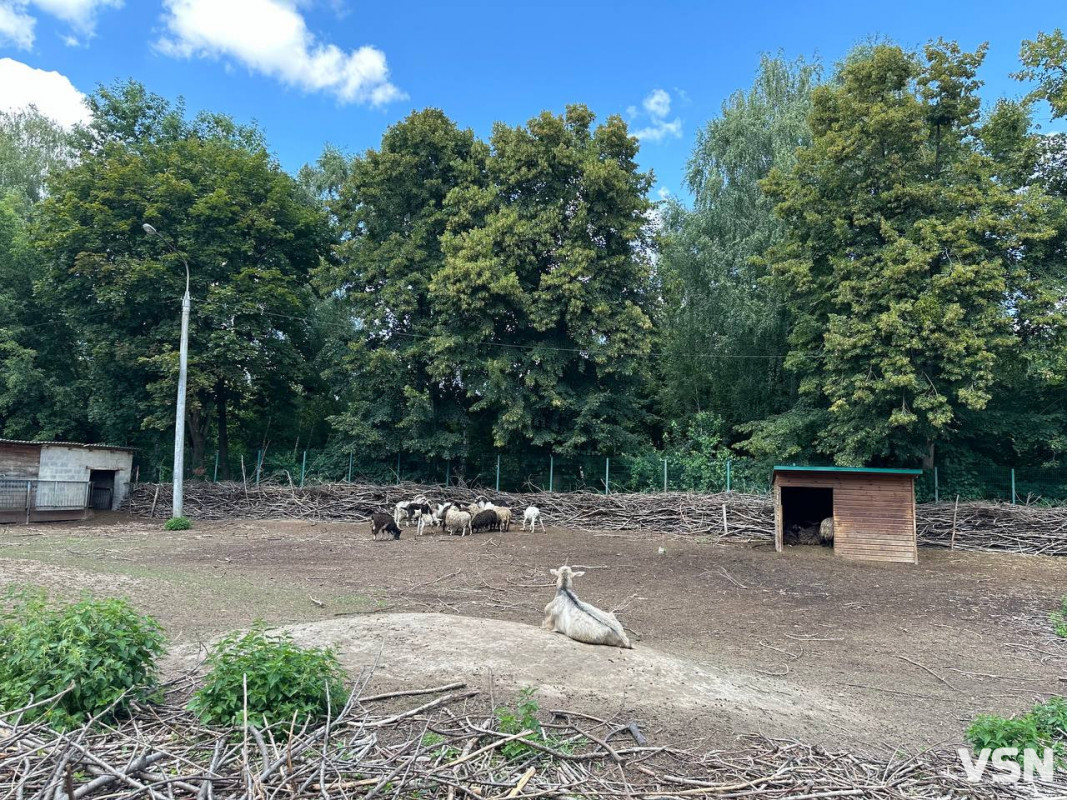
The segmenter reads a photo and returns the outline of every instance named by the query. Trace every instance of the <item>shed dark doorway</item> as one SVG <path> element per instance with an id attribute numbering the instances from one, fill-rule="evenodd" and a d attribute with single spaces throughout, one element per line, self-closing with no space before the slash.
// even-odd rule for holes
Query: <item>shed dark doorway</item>
<path id="1" fill-rule="evenodd" d="M 783 543 L 791 545 L 806 544 L 822 544 L 819 535 L 819 528 L 821 521 L 834 515 L 833 488 L 782 487 L 781 494 Z"/>
<path id="2" fill-rule="evenodd" d="M 95 510 L 112 510 L 116 474 L 117 470 L 90 470 L 90 480 L 92 487 L 90 502 L 90 507 Z"/>

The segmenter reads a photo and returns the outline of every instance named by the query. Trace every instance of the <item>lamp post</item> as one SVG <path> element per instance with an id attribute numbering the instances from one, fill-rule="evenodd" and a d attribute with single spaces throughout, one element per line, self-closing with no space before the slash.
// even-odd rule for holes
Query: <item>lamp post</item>
<path id="1" fill-rule="evenodd" d="M 181 259 L 186 271 L 186 285 L 182 303 L 180 350 L 179 367 L 179 379 L 177 392 L 173 468 L 172 517 L 182 517 L 183 506 L 184 437 L 188 350 L 188 333 L 191 302 L 189 287 L 190 277 L 188 264 L 183 254 L 174 246 L 172 242 L 147 222 L 141 226 L 147 235 L 160 238 L 171 251 Z"/>

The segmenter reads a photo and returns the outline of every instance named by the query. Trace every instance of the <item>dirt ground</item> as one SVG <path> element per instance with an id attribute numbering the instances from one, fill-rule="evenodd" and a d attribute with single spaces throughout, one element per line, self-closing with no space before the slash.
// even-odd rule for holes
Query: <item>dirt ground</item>
<path id="1" fill-rule="evenodd" d="M 124 595 L 163 622 L 173 646 L 166 668 L 173 671 L 195 662 L 201 642 L 259 619 L 291 628 L 300 641 L 337 644 L 344 664 L 354 671 L 377 662 L 375 684 L 388 688 L 464 680 L 499 697 L 528 684 L 541 688 L 544 705 L 641 719 L 659 739 L 726 745 L 737 734 L 755 731 L 831 745 L 877 750 L 956 743 L 974 713 L 1016 713 L 1041 698 L 1067 690 L 1067 642 L 1051 636 L 1046 614 L 1067 591 L 1067 559 L 921 550 L 919 565 L 844 562 L 825 547 L 793 547 L 780 556 L 766 545 L 748 546 L 654 533 L 507 532 L 460 538 L 437 535 L 371 542 L 368 524 L 261 521 L 204 522 L 187 532 L 165 533 L 159 523 L 114 514 L 79 523 L 0 527 L 0 584 L 37 584 L 65 597 L 89 592 Z M 575 584 L 579 597 L 616 612 L 629 631 L 636 649 L 592 648 L 540 630 L 543 608 L 553 594 L 549 569 L 567 562 L 587 571 Z"/>

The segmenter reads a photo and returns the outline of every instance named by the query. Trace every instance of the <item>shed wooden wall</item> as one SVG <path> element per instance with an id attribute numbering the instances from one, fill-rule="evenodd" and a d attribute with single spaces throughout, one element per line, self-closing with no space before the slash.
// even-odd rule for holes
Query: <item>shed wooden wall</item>
<path id="1" fill-rule="evenodd" d="M 27 478 L 34 479 L 38 477 L 41 447 L 36 445 L 31 445 L 0 443 L 0 478 Z"/>
<path id="2" fill-rule="evenodd" d="M 917 551 L 913 476 L 907 475 L 855 473 L 780 472 L 775 474 L 776 523 L 779 540 L 782 534 L 782 514 L 779 488 L 784 487 L 833 488 L 834 518 L 834 550 L 836 555 L 851 559 L 917 563 Z"/>

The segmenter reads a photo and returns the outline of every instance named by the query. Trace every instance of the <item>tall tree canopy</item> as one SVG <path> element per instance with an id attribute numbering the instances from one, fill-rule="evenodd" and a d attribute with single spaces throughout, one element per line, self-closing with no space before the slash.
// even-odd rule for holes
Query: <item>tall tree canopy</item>
<path id="1" fill-rule="evenodd" d="M 770 253 L 774 271 L 787 293 L 794 322 L 788 363 L 801 377 L 802 400 L 787 418 L 771 420 L 751 443 L 786 453 L 799 449 L 803 439 L 788 440 L 814 418 L 819 420 L 816 447 L 841 463 L 933 461 L 935 445 L 952 440 L 964 412 L 985 409 L 995 388 L 997 368 L 1018 343 L 1015 333 L 1039 308 L 1025 309 L 1019 298 L 1038 298 L 1023 258 L 1029 247 L 1049 237 L 1046 196 L 1036 187 L 1018 188 L 999 179 L 998 163 L 982 148 L 977 73 L 986 49 L 965 53 L 956 44 L 937 41 L 918 56 L 893 45 L 878 45 L 845 64 L 836 81 L 813 91 L 812 144 L 801 150 L 793 170 L 774 169 L 764 184 L 789 230 L 786 241 Z"/>
<path id="2" fill-rule="evenodd" d="M 723 105 L 721 113 L 698 133 L 685 178 L 693 197 L 692 210 L 673 202 L 666 209 L 666 233 L 662 259 L 666 299 L 661 332 L 666 356 L 661 360 L 662 400 L 671 418 L 687 418 L 699 412 L 713 412 L 728 428 L 784 410 L 793 398 L 793 381 L 782 365 L 787 350 L 788 316 L 779 285 L 766 280 L 769 271 L 762 257 L 766 250 L 783 239 L 785 225 L 774 213 L 774 201 L 759 188 L 773 166 L 788 172 L 795 165 L 797 148 L 812 142 L 808 120 L 812 91 L 820 79 L 819 64 L 763 56 L 752 88 L 734 93 Z"/>
<path id="3" fill-rule="evenodd" d="M 447 204 L 451 217 L 444 245 L 446 264 L 430 284 L 436 326 L 432 344 L 434 378 L 462 389 L 492 433 L 493 447 L 528 445 L 564 452 L 609 451 L 635 446 L 647 421 L 647 377 L 655 299 L 648 239 L 649 176 L 636 167 L 637 142 L 617 115 L 594 127 L 594 116 L 585 106 L 570 106 L 564 115 L 543 114 L 514 129 L 498 123 L 491 138 L 487 183 L 454 191 Z"/>
<path id="4" fill-rule="evenodd" d="M 370 449 L 448 457 L 463 454 L 466 437 L 466 407 L 461 386 L 448 377 L 434 374 L 430 341 L 437 325 L 449 326 L 452 317 L 435 318 L 429 287 L 445 263 L 442 241 L 452 211 L 445 202 L 450 193 L 483 184 L 487 148 L 468 130 L 461 130 L 438 109 L 415 112 L 386 131 L 380 148 L 353 160 L 330 208 L 340 224 L 342 240 L 338 250 L 338 266 L 325 269 L 320 277 L 325 292 L 336 294 L 350 315 L 350 328 L 340 330 L 341 342 L 347 345 L 342 361 L 328 372 L 345 408 L 332 421 L 346 440 Z M 323 164 L 337 172 L 336 159 Z"/>
<path id="5" fill-rule="evenodd" d="M 140 428 L 169 428 L 176 381 L 180 299 L 186 282 L 183 256 L 189 263 L 193 301 L 190 346 L 188 422 L 194 464 L 202 463 L 206 438 L 214 419 L 220 448 L 226 450 L 228 428 L 234 418 L 283 412 L 304 381 L 308 312 L 312 298 L 306 280 L 329 245 L 325 216 L 268 153 L 258 131 L 238 126 L 226 117 L 206 115 L 187 121 L 181 110 L 132 82 L 102 90 L 90 100 L 95 120 L 80 140 L 76 165 L 53 180 L 51 195 L 40 204 L 34 243 L 47 272 L 43 293 L 78 325 L 80 350 L 69 355 L 84 364 L 84 390 L 90 419 L 104 439 L 128 442 Z M 177 253 L 141 229 L 147 221 L 166 235 Z"/>

